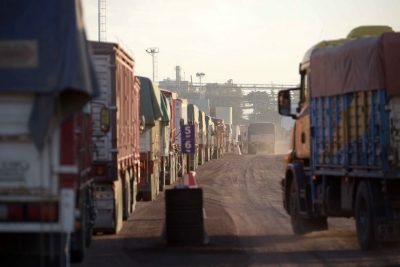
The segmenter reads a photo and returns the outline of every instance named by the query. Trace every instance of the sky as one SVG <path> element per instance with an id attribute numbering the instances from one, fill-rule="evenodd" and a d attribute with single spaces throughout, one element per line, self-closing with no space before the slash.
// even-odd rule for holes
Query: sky
<path id="1" fill-rule="evenodd" d="M 188 0 L 106 0 L 106 22 L 107 42 L 117 42 L 135 57 L 135 75 L 153 78 L 152 57 L 145 50 L 150 47 L 158 47 L 158 81 L 169 78 L 175 79 L 175 66 L 181 66 L 181 77 L 188 81 L 199 82 L 196 73 L 200 72 L 205 73 L 201 83 L 224 83 L 231 79 L 238 84 L 259 84 L 294 85 L 299 84 L 298 66 L 306 51 L 319 41 L 343 38 L 354 28 L 363 25 L 389 25 L 396 31 L 400 31 L 400 0 L 204 0 L 200 1 Z M 83 8 L 86 31 L 90 40 L 98 40 L 98 0 L 81 0 Z"/>

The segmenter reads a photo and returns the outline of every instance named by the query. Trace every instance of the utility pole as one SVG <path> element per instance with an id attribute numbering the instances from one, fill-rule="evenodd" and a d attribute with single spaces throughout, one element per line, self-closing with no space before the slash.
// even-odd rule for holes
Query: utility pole
<path id="1" fill-rule="evenodd" d="M 196 73 L 196 76 L 199 77 L 200 82 L 199 97 L 201 99 L 202 99 L 204 98 L 204 94 L 202 90 L 202 86 L 201 81 L 202 77 L 206 76 L 205 75 L 205 73 Z"/>
<path id="2" fill-rule="evenodd" d="M 145 50 L 145 51 L 152 56 L 153 74 L 153 83 L 156 83 L 157 81 L 157 55 L 159 52 L 159 48 L 155 47 L 150 47 Z"/>

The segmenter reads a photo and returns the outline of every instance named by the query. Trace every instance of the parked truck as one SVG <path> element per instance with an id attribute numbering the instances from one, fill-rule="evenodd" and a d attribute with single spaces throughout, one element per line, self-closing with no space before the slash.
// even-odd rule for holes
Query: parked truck
<path id="1" fill-rule="evenodd" d="M 165 181 L 166 185 L 170 185 L 174 183 L 177 179 L 178 175 L 178 168 L 179 164 L 178 161 L 180 149 L 179 148 L 180 142 L 178 145 L 177 139 L 177 135 L 180 129 L 180 120 L 177 120 L 177 105 L 178 93 L 170 91 L 164 89 L 160 89 L 163 95 L 167 98 L 168 106 L 170 110 L 170 127 L 169 140 L 170 138 L 169 154 L 166 162 L 165 171 L 166 172 Z"/>
<path id="2" fill-rule="evenodd" d="M 171 133 L 172 128 L 171 125 L 171 108 L 164 94 L 160 90 L 160 98 L 162 114 L 160 122 L 161 135 L 160 150 L 160 166 L 159 187 L 159 191 L 164 191 L 165 186 L 166 182 L 166 174 L 167 166 L 169 166 L 170 155 Z"/>
<path id="3" fill-rule="evenodd" d="M 214 123 L 216 131 L 216 140 L 214 144 L 214 151 L 213 158 L 216 159 L 222 158 L 224 156 L 225 148 L 225 124 L 223 119 L 213 118 L 212 119 L 212 120 Z"/>
<path id="4" fill-rule="evenodd" d="M 193 104 L 188 104 L 187 112 L 188 124 L 193 124 L 195 129 L 195 152 L 194 154 L 190 154 L 189 159 L 190 157 L 189 168 L 191 171 L 195 171 L 198 167 L 199 157 L 199 110 L 197 106 Z"/>
<path id="5" fill-rule="evenodd" d="M 140 83 L 140 115 L 143 119 L 144 123 L 144 127 L 140 134 L 140 178 L 138 182 L 138 193 L 137 200 L 142 199 L 145 201 L 151 201 L 155 199 L 159 192 L 160 187 L 161 155 L 161 142 L 162 121 L 163 113 L 161 99 L 161 93 L 159 89 L 149 78 L 143 77 L 139 77 Z"/>
<path id="6" fill-rule="evenodd" d="M 279 113 L 296 119 L 291 142 L 291 152 L 285 156 L 285 173 L 282 183 L 284 208 L 290 216 L 294 234 L 301 235 L 312 231 L 327 230 L 327 217 L 355 217 L 355 224 L 359 244 L 362 249 L 370 249 L 378 242 L 400 241 L 400 142 L 398 136 L 400 128 L 400 80 L 398 74 L 400 67 L 400 33 L 394 33 L 390 27 L 382 26 L 362 26 L 352 30 L 346 38 L 320 42 L 308 51 L 300 65 L 301 87 L 280 91 L 278 97 Z M 291 107 L 297 103 L 295 110 Z"/>
<path id="7" fill-rule="evenodd" d="M 92 196 L 91 161 L 91 119 L 89 101 L 100 93 L 93 67 L 84 29 L 79 22 L 83 19 L 80 9 L 80 1 L 43 1 L 28 8 L 21 8 L 12 1 L 3 1 L 0 13 L 2 20 L 0 37 L 0 128 L 0 266 L 69 266 L 70 257 L 74 261 L 82 261 L 86 248 L 90 245 L 95 214 Z M 59 34 L 68 30 L 68 34 Z M 54 16 L 47 16 L 50 12 Z"/>
<path id="8" fill-rule="evenodd" d="M 183 176 L 187 171 L 187 165 L 188 163 L 186 154 L 182 154 L 181 151 L 181 141 L 182 137 L 181 126 L 185 124 L 188 124 L 188 102 L 187 100 L 182 98 L 178 98 L 176 102 L 176 121 L 179 122 L 179 129 L 177 133 L 176 134 L 176 141 L 178 153 L 178 177 L 183 177 Z"/>
<path id="9" fill-rule="evenodd" d="M 123 221 L 127 219 L 132 211 L 136 208 L 137 178 L 139 174 L 139 129 L 140 125 L 139 114 L 139 93 L 140 89 L 138 80 L 134 75 L 134 59 L 117 44 L 101 42 L 90 42 L 94 54 L 93 58 L 101 89 L 101 95 L 91 102 L 93 121 L 93 145 L 94 153 L 93 157 L 94 181 L 94 201 L 98 212 L 93 232 L 103 232 L 118 233 L 122 227 Z M 101 119 L 109 120 L 109 125 L 100 123 Z M 109 113 L 104 113 L 104 110 L 109 110 Z"/>
<path id="10" fill-rule="evenodd" d="M 198 165 L 203 165 L 205 162 L 206 148 L 207 142 L 207 138 L 206 133 L 207 135 L 207 129 L 205 116 L 205 112 L 201 110 L 198 110 L 199 122 L 198 144 L 199 147 L 198 152 Z"/>
<path id="11" fill-rule="evenodd" d="M 207 128 L 206 137 L 205 161 L 211 161 L 213 153 L 214 153 L 214 146 L 216 133 L 214 123 L 212 120 L 213 119 L 209 116 L 207 116 L 205 117 L 206 121 L 206 130 Z"/>

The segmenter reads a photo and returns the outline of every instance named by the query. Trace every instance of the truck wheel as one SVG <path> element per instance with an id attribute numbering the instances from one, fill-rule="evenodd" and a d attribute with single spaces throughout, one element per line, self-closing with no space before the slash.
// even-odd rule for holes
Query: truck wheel
<path id="1" fill-rule="evenodd" d="M 79 248 L 75 250 L 71 250 L 70 257 L 71 255 L 71 262 L 75 263 L 79 263 L 83 261 L 85 255 L 86 249 L 86 233 L 84 223 L 83 221 L 81 230 L 79 233 L 75 232 L 76 235 L 77 233 L 80 242 L 79 247 Z"/>
<path id="2" fill-rule="evenodd" d="M 363 181 L 359 185 L 357 190 L 356 201 L 355 213 L 356 221 L 356 228 L 358 240 L 361 249 L 366 250 L 373 248 L 375 244 L 375 241 L 373 227 L 373 217 L 372 210 L 371 197 L 368 188 L 367 183 Z"/>
<path id="3" fill-rule="evenodd" d="M 293 180 L 291 185 L 290 196 L 290 211 L 291 221 L 293 232 L 297 235 L 303 235 L 307 233 L 306 229 L 304 229 L 304 221 L 305 219 L 300 217 L 300 205 L 298 195 L 298 191 L 297 184 L 295 180 Z"/>
<path id="4" fill-rule="evenodd" d="M 125 180 L 125 187 L 123 199 L 124 199 L 123 214 L 123 220 L 127 220 L 129 218 L 130 214 L 131 193 L 130 178 L 129 173 L 130 172 L 126 171 Z"/>

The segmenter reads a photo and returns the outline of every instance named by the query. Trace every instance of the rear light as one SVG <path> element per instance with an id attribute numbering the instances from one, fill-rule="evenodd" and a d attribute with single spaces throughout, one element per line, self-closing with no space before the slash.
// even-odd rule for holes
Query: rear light
<path id="1" fill-rule="evenodd" d="M 97 167 L 96 170 L 96 174 L 100 176 L 104 175 L 105 174 L 105 170 L 104 167 Z"/>
<path id="2" fill-rule="evenodd" d="M 11 204 L 0 204 L 0 221 L 6 221 L 29 222 L 58 222 L 58 203 L 43 203 L 21 204 L 13 203 Z"/>
<path id="3" fill-rule="evenodd" d="M 144 168 L 144 165 L 145 167 L 144 161 L 140 161 L 140 167 L 143 168 Z"/>
<path id="4" fill-rule="evenodd" d="M 53 204 L 30 204 L 26 206 L 28 206 L 27 213 L 27 220 L 30 221 L 38 221 L 53 222 L 58 220 L 58 205 L 56 205 L 52 203 Z"/>

